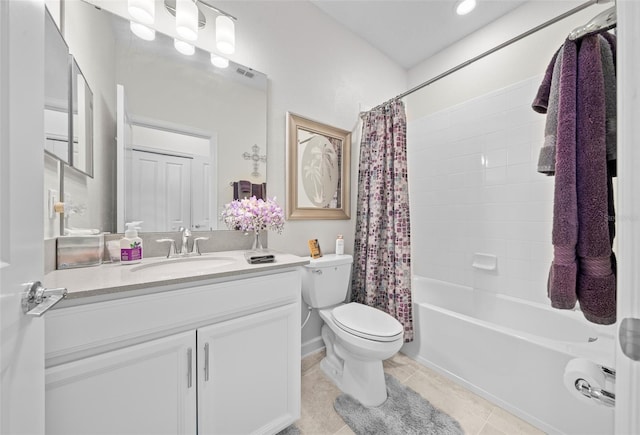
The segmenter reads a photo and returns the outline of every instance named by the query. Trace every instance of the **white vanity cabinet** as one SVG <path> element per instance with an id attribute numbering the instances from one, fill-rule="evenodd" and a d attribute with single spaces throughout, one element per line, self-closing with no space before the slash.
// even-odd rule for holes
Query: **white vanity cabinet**
<path id="1" fill-rule="evenodd" d="M 299 372 L 300 350 L 291 345 L 295 328 L 299 329 L 300 308 L 296 303 L 286 306 L 198 329 L 197 333 L 198 349 L 198 365 L 203 368 L 198 373 L 198 399 L 199 403 L 198 424 L 200 434 L 235 434 L 270 433 L 269 429 L 286 427 L 299 417 L 293 413 L 300 407 L 296 401 L 300 393 L 299 374 L 295 382 L 291 379 L 292 373 Z M 291 367 L 293 353 L 297 351 L 295 367 Z"/>
<path id="2" fill-rule="evenodd" d="M 46 319 L 46 434 L 273 434 L 294 422 L 300 415 L 300 278 L 297 270 L 288 270 L 250 278 L 165 289 L 149 294 L 57 309 L 48 313 Z"/>
<path id="3" fill-rule="evenodd" d="M 188 372 L 195 373 L 195 333 L 182 333 L 98 355 L 47 369 L 46 373 L 45 414 L 46 433 L 50 435 L 58 434 L 62 435 L 100 433 L 105 434 L 196 434 L 196 388 L 193 382 L 189 383 Z M 192 353 L 191 364 L 187 354 Z"/>

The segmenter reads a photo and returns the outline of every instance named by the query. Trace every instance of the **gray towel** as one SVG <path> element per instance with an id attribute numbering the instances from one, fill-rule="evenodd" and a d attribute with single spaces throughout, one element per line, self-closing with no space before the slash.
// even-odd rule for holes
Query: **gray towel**
<path id="1" fill-rule="evenodd" d="M 557 128 L 558 124 L 558 98 L 560 83 L 561 68 L 563 55 L 562 49 L 555 58 L 555 64 L 553 70 L 550 87 L 545 128 L 545 136 L 544 143 L 540 151 L 537 171 L 551 176 L 555 173 L 556 153 Z"/>
<path id="2" fill-rule="evenodd" d="M 555 67 L 556 59 L 559 54 L 563 49 L 561 46 L 554 54 L 545 72 L 545 75 L 532 104 L 532 109 L 537 112 L 543 114 L 547 113 L 547 109 L 548 109 L 551 84 L 553 73 Z"/>

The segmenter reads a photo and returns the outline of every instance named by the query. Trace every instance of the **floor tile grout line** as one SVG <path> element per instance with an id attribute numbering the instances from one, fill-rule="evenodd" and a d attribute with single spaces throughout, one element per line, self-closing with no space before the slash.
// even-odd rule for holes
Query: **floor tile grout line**
<path id="1" fill-rule="evenodd" d="M 478 433 L 478 435 L 481 434 L 485 427 L 489 424 L 490 424 L 489 421 L 491 417 L 496 409 L 496 405 L 495 404 L 491 404 L 491 410 L 487 417 L 486 418 L 483 425 Z"/>

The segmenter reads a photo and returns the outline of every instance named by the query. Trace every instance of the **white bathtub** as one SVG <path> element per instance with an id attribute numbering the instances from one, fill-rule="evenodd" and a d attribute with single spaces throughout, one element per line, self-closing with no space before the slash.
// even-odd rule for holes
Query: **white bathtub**
<path id="1" fill-rule="evenodd" d="M 585 434 L 613 434 L 613 408 L 608 408 L 570 394 L 563 384 L 564 369 L 568 361 L 576 357 L 587 358 L 601 365 L 613 368 L 614 340 L 614 328 L 588 324 L 578 312 L 555 310 L 542 305 L 423 277 L 413 277 L 413 296 L 415 339 L 403 347 L 402 352 L 529 422 L 548 433 Z"/>

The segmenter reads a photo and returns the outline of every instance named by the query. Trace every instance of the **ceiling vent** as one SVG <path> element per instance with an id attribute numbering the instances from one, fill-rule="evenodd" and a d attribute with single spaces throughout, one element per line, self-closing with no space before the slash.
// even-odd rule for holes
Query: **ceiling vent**
<path id="1" fill-rule="evenodd" d="M 248 78 L 252 78 L 254 77 L 254 73 L 248 70 L 241 68 L 237 68 L 236 72 Z"/>

